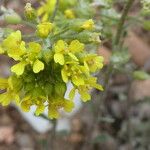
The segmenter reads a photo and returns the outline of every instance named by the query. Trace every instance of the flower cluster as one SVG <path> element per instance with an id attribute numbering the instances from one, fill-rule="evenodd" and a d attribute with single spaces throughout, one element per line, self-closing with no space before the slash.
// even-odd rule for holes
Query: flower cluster
<path id="1" fill-rule="evenodd" d="M 39 115 L 44 112 L 45 109 L 48 109 L 48 115 L 51 119 L 58 118 L 60 114 L 58 110 L 63 109 L 67 112 L 71 112 L 74 107 L 74 98 L 76 91 L 81 95 L 81 99 L 85 102 L 91 99 L 89 92 L 93 87 L 99 90 L 103 90 L 102 86 L 97 83 L 97 78 L 91 75 L 96 72 L 103 67 L 103 57 L 99 56 L 96 54 L 87 52 L 88 44 L 93 43 L 97 41 L 99 33 L 96 32 L 95 27 L 94 21 L 91 19 L 76 19 L 76 23 L 73 24 L 74 21 L 68 21 L 68 19 L 75 19 L 75 15 L 72 10 L 65 7 L 64 15 L 66 18 L 66 22 L 64 27 L 58 20 L 54 23 L 49 22 L 49 18 L 54 8 L 54 4 L 56 3 L 56 0 L 47 0 L 47 3 L 42 4 L 42 6 L 38 9 L 37 14 L 40 15 L 34 18 L 36 13 L 33 13 L 34 9 L 28 4 L 25 9 L 25 14 L 27 15 L 27 19 L 36 20 L 41 20 L 36 24 L 35 39 L 34 41 L 32 38 L 32 42 L 26 42 L 23 37 L 20 31 L 15 31 L 10 34 L 4 39 L 2 41 L 0 45 L 0 54 L 6 55 L 15 60 L 15 64 L 11 68 L 11 73 L 10 77 L 6 79 L 0 78 L 0 89 L 5 90 L 0 96 L 0 102 L 4 107 L 13 101 L 18 105 L 25 111 L 29 111 L 32 106 L 36 106 L 35 114 Z M 70 82 L 73 86 L 67 100 L 64 96 L 67 89 L 67 84 Z M 66 0 L 67 7 L 73 4 Z M 51 6 L 50 8 L 47 6 Z"/>
<path id="2" fill-rule="evenodd" d="M 41 6 L 38 8 L 37 12 L 38 16 L 41 16 L 42 17 L 42 21 L 48 21 L 54 11 L 57 0 L 45 0 L 45 3 L 41 2 Z M 59 10 L 65 14 L 67 18 L 71 18 L 69 19 L 75 18 L 75 15 L 73 10 L 72 9 L 68 9 L 68 7 L 70 7 L 76 4 L 77 2 L 77 0 L 59 0 L 60 2 L 60 8 Z"/>

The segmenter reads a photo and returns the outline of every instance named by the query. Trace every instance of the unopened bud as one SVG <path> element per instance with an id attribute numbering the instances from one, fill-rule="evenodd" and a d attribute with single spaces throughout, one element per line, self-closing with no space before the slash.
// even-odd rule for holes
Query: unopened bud
<path id="1" fill-rule="evenodd" d="M 52 30 L 53 28 L 53 24 L 49 22 L 42 22 L 44 23 L 39 23 L 41 24 L 37 25 L 37 35 L 42 38 L 47 38 L 47 37 Z"/>
<path id="2" fill-rule="evenodd" d="M 24 12 L 25 16 L 28 20 L 32 20 L 36 19 L 36 11 L 35 11 L 33 7 L 32 9 L 31 3 L 27 3 L 25 7 L 25 11 Z"/>

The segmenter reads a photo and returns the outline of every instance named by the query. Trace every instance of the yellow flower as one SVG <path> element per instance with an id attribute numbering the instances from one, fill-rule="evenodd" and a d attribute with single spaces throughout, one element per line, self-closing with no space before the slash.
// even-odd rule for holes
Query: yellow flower
<path id="1" fill-rule="evenodd" d="M 34 105 L 36 106 L 35 115 L 39 116 L 41 114 L 44 112 L 46 106 L 44 105 L 45 101 L 44 98 L 39 98 L 41 97 L 35 98 L 34 98 L 30 95 L 29 95 L 25 96 L 26 97 L 22 100 L 21 104 L 21 107 L 23 111 L 28 112 L 30 111 L 31 106 L 35 106 Z"/>
<path id="2" fill-rule="evenodd" d="M 62 78 L 65 83 L 67 83 L 70 79 L 72 83 L 77 86 L 82 85 L 84 85 L 85 84 L 84 80 L 85 80 L 88 75 L 89 77 L 89 73 L 87 69 L 86 68 L 86 67 L 78 65 L 79 64 L 67 64 L 62 68 L 61 72 Z"/>
<path id="3" fill-rule="evenodd" d="M 36 115 L 38 116 L 44 112 L 45 108 L 44 102 L 42 100 L 38 100 L 36 104 L 37 108 L 36 106 L 35 116 Z"/>
<path id="4" fill-rule="evenodd" d="M 6 90 L 8 91 L 2 94 L 0 94 L 0 103 L 4 106 L 5 106 L 9 105 L 11 101 L 14 101 L 18 104 L 20 100 L 20 98 L 18 94 L 19 93 L 14 93 L 14 92 L 10 90 Z"/>
<path id="5" fill-rule="evenodd" d="M 60 109 L 63 109 L 67 112 L 71 112 L 74 107 L 74 105 L 73 101 L 67 100 L 63 98 L 62 99 L 58 98 L 59 99 L 49 100 L 48 112 L 48 116 L 52 119 L 56 119 L 59 118 L 60 115 L 59 112 Z"/>
<path id="6" fill-rule="evenodd" d="M 49 22 L 42 22 L 44 23 L 39 23 L 41 24 L 37 25 L 37 35 L 42 38 L 47 38 L 47 37 L 52 30 L 53 28 L 53 24 Z"/>
<path id="7" fill-rule="evenodd" d="M 25 46 L 25 42 L 21 40 L 21 32 L 19 31 L 18 31 L 11 33 L 4 41 L 3 39 L 2 46 L 3 50 L 7 52 L 9 57 L 13 58 L 15 60 L 19 60 L 21 59 L 21 55 L 22 56 L 25 54 L 26 50 Z"/>
<path id="8" fill-rule="evenodd" d="M 26 66 L 29 64 L 33 67 L 33 71 L 34 73 L 38 73 L 42 70 L 44 69 L 44 63 L 38 59 L 38 55 L 39 55 L 41 51 L 41 47 L 40 44 L 33 42 L 31 42 L 27 45 L 29 45 L 28 51 L 22 60 L 22 58 L 19 60 L 21 60 L 18 64 L 14 65 L 11 69 L 11 71 L 15 73 L 19 76 L 23 74 Z"/>
<path id="9" fill-rule="evenodd" d="M 87 54 L 86 56 L 82 58 L 82 60 L 84 64 L 89 70 L 89 71 L 93 73 L 102 68 L 103 67 L 103 63 L 104 59 L 102 56 L 98 56 L 95 54 Z"/>
<path id="10" fill-rule="evenodd" d="M 84 102 L 91 100 L 91 96 L 89 92 L 93 87 L 99 90 L 103 91 L 103 87 L 101 85 L 97 84 L 97 78 L 93 77 L 90 77 L 86 79 L 85 79 L 84 83 L 85 81 L 84 85 L 80 85 L 77 87 L 72 89 L 69 95 L 70 99 L 73 99 L 75 95 L 75 90 L 78 89 L 78 91 L 81 96 L 81 98 L 83 101 Z"/>
<path id="11" fill-rule="evenodd" d="M 24 61 L 21 61 L 21 62 L 11 67 L 11 71 L 17 74 L 18 76 L 23 74 L 24 72 L 25 66 L 28 64 Z"/>
<path id="12" fill-rule="evenodd" d="M 75 55 L 75 54 L 83 51 L 84 49 L 84 44 L 79 42 L 78 40 L 73 40 L 70 44 L 69 46 L 66 42 L 62 41 L 64 40 L 59 40 L 54 47 L 55 54 L 54 55 L 54 60 L 55 62 L 61 64 L 59 65 L 64 65 L 65 63 L 65 56 L 69 56 L 72 59 L 76 61 L 78 61 L 78 59 Z"/>
<path id="13" fill-rule="evenodd" d="M 42 18 L 42 22 L 48 21 L 55 8 L 56 0 L 46 0 L 45 2 L 41 4 L 42 5 L 38 8 L 37 12 L 38 16 L 41 16 Z"/>
<path id="14" fill-rule="evenodd" d="M 85 29 L 86 30 L 93 30 L 95 26 L 93 20 L 91 19 L 86 21 L 85 21 L 82 26 L 81 28 Z"/>
<path id="15" fill-rule="evenodd" d="M 26 96 L 28 97 L 25 97 L 21 103 L 21 109 L 25 112 L 29 112 L 30 110 L 30 108 L 33 104 L 32 100 L 30 96 Z"/>
<path id="16" fill-rule="evenodd" d="M 74 10 L 68 9 L 66 11 L 65 9 L 65 13 L 64 11 L 66 17 L 70 19 L 74 19 L 75 17 L 75 15 L 73 11 Z"/>

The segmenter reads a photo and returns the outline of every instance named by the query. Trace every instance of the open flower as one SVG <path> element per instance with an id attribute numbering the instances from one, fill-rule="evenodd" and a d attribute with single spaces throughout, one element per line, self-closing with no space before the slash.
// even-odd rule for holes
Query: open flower
<path id="1" fill-rule="evenodd" d="M 5 39 L 4 39 L 1 45 L 3 50 L 7 52 L 8 56 L 14 59 L 15 60 L 19 60 L 21 59 L 21 55 L 22 57 L 25 53 L 26 52 L 25 43 L 26 42 L 22 41 L 21 36 L 21 32 L 19 31 L 17 31 L 12 33 Z"/>
<path id="2" fill-rule="evenodd" d="M 70 44 L 69 46 L 66 42 L 62 41 L 64 40 L 59 40 L 54 47 L 55 54 L 54 55 L 54 60 L 55 62 L 61 64 L 59 65 L 64 65 L 65 63 L 65 56 L 69 56 L 72 59 L 76 61 L 78 61 L 78 58 L 74 55 L 76 54 L 83 51 L 84 49 L 84 44 L 79 42 L 78 40 L 73 40 Z"/>
<path id="3" fill-rule="evenodd" d="M 84 85 L 84 81 L 88 74 L 88 69 L 87 71 L 86 67 L 78 65 L 79 64 L 67 64 L 62 68 L 61 72 L 62 78 L 65 83 L 66 83 L 70 80 L 73 81 L 71 82 L 77 86 L 82 85 Z"/>
<path id="4" fill-rule="evenodd" d="M 63 98 L 61 99 L 62 98 L 59 98 L 55 99 L 49 100 L 48 112 L 48 116 L 52 119 L 55 119 L 59 117 L 60 116 L 59 111 L 61 109 L 63 109 L 67 112 L 71 112 L 74 107 L 74 105 L 73 101 L 67 100 Z"/>
<path id="5" fill-rule="evenodd" d="M 103 63 L 104 59 L 102 56 L 98 56 L 95 54 L 89 54 L 85 55 L 82 59 L 83 63 L 84 63 L 84 67 L 85 65 L 89 70 L 89 71 L 93 73 L 94 72 L 95 72 L 103 67 Z"/>
<path id="6" fill-rule="evenodd" d="M 29 63 L 32 66 L 33 70 L 34 73 L 38 73 L 42 70 L 44 69 L 44 63 L 38 59 L 38 55 L 40 54 L 41 48 L 40 44 L 33 42 L 32 42 L 28 44 L 29 48 L 28 46 L 28 51 L 26 53 L 23 58 L 21 58 L 19 63 L 15 65 L 11 68 L 11 71 L 17 74 L 18 75 L 22 75 L 24 72 L 25 68 Z"/>
<path id="7" fill-rule="evenodd" d="M 69 95 L 70 99 L 73 99 L 75 95 L 75 89 L 76 91 L 76 88 L 81 96 L 81 100 L 82 98 L 83 102 L 89 101 L 91 98 L 91 96 L 89 92 L 93 87 L 99 90 L 103 91 L 103 87 L 101 85 L 97 84 L 97 78 L 93 77 L 90 77 L 84 80 L 84 84 L 82 85 L 78 85 L 80 86 L 75 87 L 71 90 Z"/>

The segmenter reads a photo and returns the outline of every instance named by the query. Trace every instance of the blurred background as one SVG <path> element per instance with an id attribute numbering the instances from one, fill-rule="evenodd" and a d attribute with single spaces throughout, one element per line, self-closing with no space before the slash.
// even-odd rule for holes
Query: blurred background
<path id="1" fill-rule="evenodd" d="M 53 145 L 53 150 L 150 150 L 150 80 L 149 76 L 150 70 L 150 24 L 146 26 L 140 24 L 137 17 L 136 23 L 131 26 L 125 39 L 125 44 L 129 51 L 130 59 L 125 68 L 121 68 L 125 71 L 127 69 L 126 73 L 120 71 L 116 72 L 112 75 L 107 93 L 100 107 L 101 112 L 97 112 L 96 107 L 97 103 L 101 98 L 101 94 L 96 90 L 91 91 L 92 98 L 92 102 L 89 102 L 82 105 L 79 95 L 76 95 L 76 107 L 72 114 L 62 114 L 62 117 L 57 122 L 57 124 L 53 121 L 48 120 L 43 117 L 36 117 L 33 115 L 34 107 L 29 113 L 25 113 L 15 106 L 13 104 L 5 108 L 0 105 L 0 150 L 52 150 L 48 145 Z M 26 2 L 31 2 L 35 8 L 38 5 L 36 0 L 0 0 L 0 5 L 13 9 L 21 15 L 23 15 L 23 10 Z M 110 58 L 112 54 L 110 41 L 105 40 L 99 47 L 97 52 L 105 57 L 105 64 L 104 71 L 106 70 L 110 62 Z M 10 72 L 10 67 L 14 62 L 1 54 L 0 59 L 0 77 L 8 77 Z M 15 30 L 19 29 L 25 34 L 32 32 L 33 29 L 21 24 L 17 25 L 8 25 L 0 19 L 0 37 L 1 35 L 1 28 L 5 27 L 9 27 Z M 141 8 L 140 1 L 136 0 L 129 14 L 131 17 L 137 15 Z M 114 8 L 118 12 L 122 11 L 124 0 L 118 0 Z M 140 70 L 144 70 L 145 74 L 141 74 L 134 78 L 130 77 L 130 73 L 137 69 Z M 103 73 L 97 75 L 100 81 L 102 79 Z M 108 27 L 106 25 L 106 30 L 109 34 L 110 23 Z M 100 113 L 101 118 L 97 118 L 97 113 Z M 148 20 L 150 19 L 147 15 L 144 20 Z M 1 19 L 2 12 L 0 12 L 0 17 Z M 53 125 L 57 125 L 54 129 Z M 68 84 L 68 89 L 71 87 Z M 111 14 L 105 13 L 109 16 Z M 55 128 L 56 128 L 56 132 L 54 132 Z M 107 21 L 103 18 L 104 21 Z"/>

